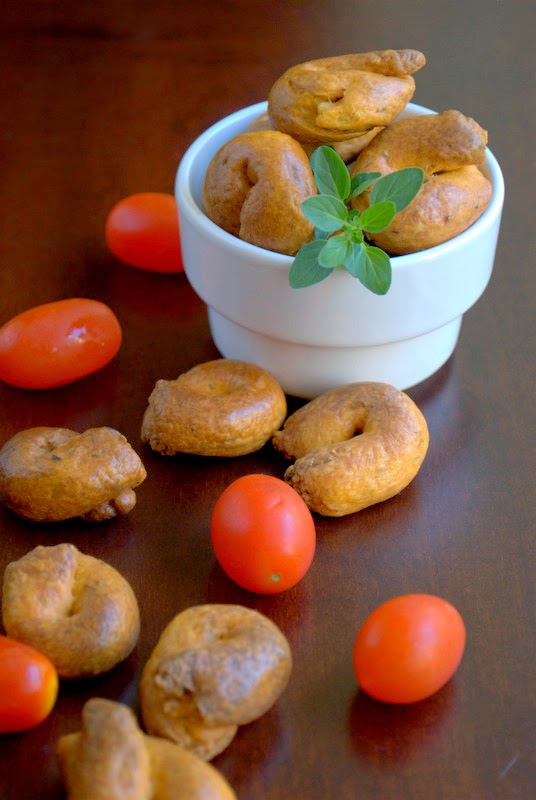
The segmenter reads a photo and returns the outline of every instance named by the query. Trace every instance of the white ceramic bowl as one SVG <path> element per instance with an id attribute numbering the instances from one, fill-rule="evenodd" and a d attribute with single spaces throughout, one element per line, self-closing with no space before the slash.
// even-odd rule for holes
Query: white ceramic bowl
<path id="1" fill-rule="evenodd" d="M 266 109 L 266 103 L 260 103 L 231 114 L 208 129 L 187 149 L 177 172 L 175 189 L 179 210 L 185 272 L 194 290 L 208 306 L 209 323 L 214 343 L 224 357 L 242 359 L 262 366 L 274 375 L 288 394 L 309 399 L 335 386 L 361 380 L 384 381 L 404 390 L 429 377 L 447 361 L 456 346 L 463 314 L 475 303 L 486 287 L 492 271 L 504 196 L 504 184 L 499 164 L 489 150 L 483 170 L 494 185 L 491 203 L 476 224 L 453 240 L 421 252 L 392 258 L 392 285 L 386 296 L 373 295 L 345 270 L 337 270 L 319 284 L 302 289 L 291 289 L 287 281 L 292 258 L 250 245 L 220 229 L 203 213 L 202 188 L 206 168 L 217 150 Z M 435 112 L 410 103 L 400 117 Z"/>

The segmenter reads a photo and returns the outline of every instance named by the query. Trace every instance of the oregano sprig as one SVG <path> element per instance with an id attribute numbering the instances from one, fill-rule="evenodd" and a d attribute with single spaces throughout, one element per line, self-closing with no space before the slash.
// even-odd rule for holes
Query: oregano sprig
<path id="1" fill-rule="evenodd" d="M 376 294 L 385 294 L 391 286 L 391 263 L 388 254 L 368 242 L 366 234 L 378 233 L 389 226 L 397 213 L 408 206 L 419 192 L 424 180 L 424 171 L 417 167 L 408 167 L 382 177 L 378 172 L 360 173 L 350 177 L 348 168 L 332 147 L 323 145 L 316 149 L 311 156 L 311 164 L 318 192 L 301 203 L 302 214 L 315 226 L 315 239 L 301 248 L 295 257 L 289 273 L 289 285 L 294 288 L 304 288 L 326 279 L 335 269 L 345 268 L 368 289 Z M 351 200 L 371 187 L 369 207 L 362 211 L 350 207 Z"/>

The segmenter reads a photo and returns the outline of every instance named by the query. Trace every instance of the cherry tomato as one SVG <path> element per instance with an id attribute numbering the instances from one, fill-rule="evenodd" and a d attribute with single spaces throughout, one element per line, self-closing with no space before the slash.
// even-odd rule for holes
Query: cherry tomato
<path id="1" fill-rule="evenodd" d="M 237 479 L 226 488 L 218 499 L 213 510 L 211 522 L 212 543 L 217 560 L 229 577 L 242 587 L 253 592 L 270 594 L 285 591 L 299 582 L 307 572 L 313 560 L 316 543 L 316 529 L 311 513 L 298 493 L 281 479 L 263 474 L 250 474 Z"/>
<path id="2" fill-rule="evenodd" d="M 0 733 L 20 731 L 35 727 L 47 717 L 53 708 L 58 694 L 58 675 L 55 667 L 48 657 L 31 647 L 0 634 Z"/>
<path id="3" fill-rule="evenodd" d="M 466 638 L 465 626 L 459 613 L 450 603 L 436 596 L 423 594 L 410 594 L 392 599 L 384 603 L 371 613 L 360 630 L 355 641 L 353 655 L 354 671 L 359 685 L 370 696 L 387 703 L 402 704 L 419 701 L 435 693 L 453 676 L 463 656 Z"/>
<path id="4" fill-rule="evenodd" d="M 95 300 L 83 298 L 71 298 L 45 304 L 26 310 L 0 327 L 0 379 L 14 386 L 32 389 L 52 388 L 69 383 L 85 376 L 105 366 L 118 353 L 122 336 L 120 324 L 111 309 L 105 304 Z"/>
<path id="5" fill-rule="evenodd" d="M 105 236 L 109 249 L 120 260 L 133 267 L 159 273 L 174 273 L 183 271 L 177 204 L 173 194 L 150 192 L 131 195 L 118 202 L 109 212 L 105 225 Z"/>

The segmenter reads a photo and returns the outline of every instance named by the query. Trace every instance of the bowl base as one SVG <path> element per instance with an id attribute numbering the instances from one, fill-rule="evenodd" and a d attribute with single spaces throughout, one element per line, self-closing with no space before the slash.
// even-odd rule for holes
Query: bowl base
<path id="1" fill-rule="evenodd" d="M 407 340 L 381 345 L 361 347 L 320 347 L 285 341 L 259 333 L 235 323 L 209 306 L 208 313 L 210 329 L 215 344 L 222 356 L 254 363 L 270 372 L 279 382 L 286 394 L 305 399 L 311 399 L 337 386 L 358 381 L 374 381 L 390 383 L 401 390 L 407 389 L 431 376 L 447 361 L 455 348 L 461 326 L 462 316 L 433 331 Z"/>

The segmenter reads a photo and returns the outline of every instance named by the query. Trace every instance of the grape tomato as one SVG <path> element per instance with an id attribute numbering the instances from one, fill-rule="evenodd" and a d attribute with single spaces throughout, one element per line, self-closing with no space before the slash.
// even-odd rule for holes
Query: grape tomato
<path id="1" fill-rule="evenodd" d="M 89 298 L 70 298 L 40 305 L 24 311 L 7 322 L 0 329 L 0 379 L 13 386 L 30 389 L 45 389 L 64 385 L 88 375 L 104 367 L 118 353 L 122 338 L 121 326 L 113 311 L 104 303 Z"/>
<path id="2" fill-rule="evenodd" d="M 59 682 L 56 668 L 48 657 L 33 648 L 0 634 L 0 733 L 22 731 L 36 726 L 50 714 L 56 702 Z"/>
<path id="3" fill-rule="evenodd" d="M 311 513 L 298 493 L 281 479 L 265 474 L 250 474 L 237 479 L 226 488 L 218 499 L 213 510 L 211 522 L 211 537 L 216 558 L 227 575 L 239 585 L 250 591 L 269 594 L 285 591 L 299 582 L 307 572 L 313 560 L 316 543 L 316 529 Z"/>
<path id="4" fill-rule="evenodd" d="M 183 271 L 177 204 L 174 195 L 155 192 L 146 192 L 132 195 L 121 200 L 110 210 L 105 223 L 105 238 L 110 251 L 121 261 L 136 268 L 158 273 L 177 273 Z"/>
<path id="5" fill-rule="evenodd" d="M 465 625 L 458 611 L 448 602 L 436 596 L 424 594 L 410 594 L 391 599 L 376 608 L 366 619 L 355 640 L 353 654 L 354 671 L 359 686 L 368 694 L 378 700 L 389 703 L 402 704 L 415 702 L 432 695 L 448 682 L 458 668 L 463 655 L 466 639 Z"/>

